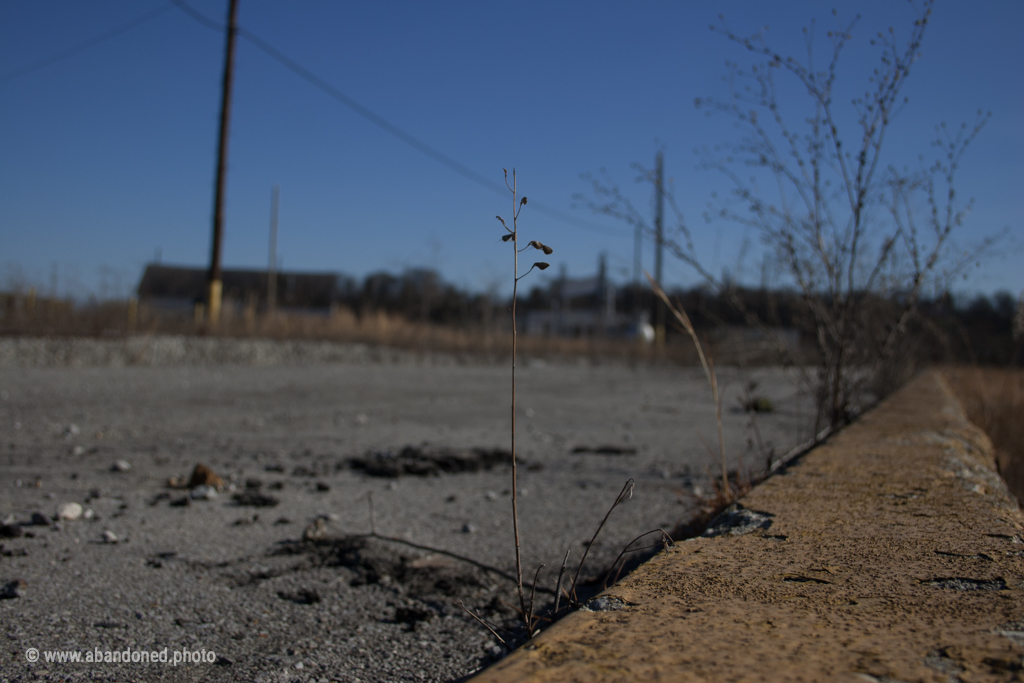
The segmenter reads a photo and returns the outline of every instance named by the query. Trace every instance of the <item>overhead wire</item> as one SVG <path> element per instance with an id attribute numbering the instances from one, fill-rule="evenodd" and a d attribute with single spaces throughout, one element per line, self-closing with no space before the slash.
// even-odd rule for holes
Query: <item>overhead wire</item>
<path id="1" fill-rule="evenodd" d="M 71 47 L 0 76 L 0 83 L 5 83 L 16 79 L 52 65 L 108 41 L 125 33 L 157 17 L 173 8 L 172 4 L 168 3 L 127 22 Z"/>
<path id="2" fill-rule="evenodd" d="M 424 155 L 443 165 L 471 182 L 506 197 L 509 190 L 501 184 L 493 181 L 404 130 L 355 100 L 247 29 L 238 26 L 238 34 L 266 54 L 358 115 Z M 587 230 L 617 237 L 629 236 L 624 230 L 602 225 L 581 219 L 537 201 L 531 201 L 529 206 L 540 213 L 559 221 Z M 182 0 L 171 0 L 172 4 L 204 26 L 220 32 L 225 31 L 225 25 L 209 18 L 194 9 Z"/>

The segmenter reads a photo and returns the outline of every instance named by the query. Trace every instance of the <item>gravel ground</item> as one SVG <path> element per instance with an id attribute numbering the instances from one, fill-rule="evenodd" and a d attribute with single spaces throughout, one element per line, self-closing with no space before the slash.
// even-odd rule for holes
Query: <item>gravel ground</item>
<path id="1" fill-rule="evenodd" d="M 450 356 L 426 356 L 350 345 L 152 338 L 129 342 L 0 340 L 0 516 L 6 524 L 0 544 L 0 627 L 6 637 L 0 656 L 1 680 L 61 680 L 452 681 L 502 656 L 492 636 L 459 609 L 458 601 L 498 625 L 513 618 L 514 588 L 506 579 L 444 556 L 364 536 L 372 528 L 368 495 L 372 491 L 376 532 L 465 555 L 506 571 L 514 571 L 510 503 L 510 468 L 494 450 L 509 448 L 509 371 L 506 365 Z M 577 562 L 585 544 L 628 477 L 637 482 L 633 497 L 614 512 L 587 562 L 596 576 L 631 538 L 654 527 L 670 528 L 692 512 L 690 492 L 707 490 L 714 467 L 697 433 L 714 443 L 714 410 L 700 369 L 524 359 L 517 377 L 520 519 L 525 572 L 544 564 L 539 584 L 552 587 L 566 549 Z M 776 409 L 757 418 L 762 438 L 780 452 L 808 437 L 810 404 L 781 369 L 721 370 L 726 406 L 735 406 L 743 384 L 754 379 Z M 448 454 L 442 468 L 474 469 L 474 447 L 495 455 L 491 469 L 379 478 L 351 465 L 372 452 L 391 465 L 406 446 L 410 455 Z M 199 663 L 47 663 L 46 651 L 165 651 L 169 659 L 181 651 L 208 653 Z M 726 410 L 723 424 L 729 452 L 757 465 L 749 419 L 742 411 Z M 202 462 L 223 478 L 225 487 L 212 499 L 168 486 L 169 478 L 186 478 Z M 83 518 L 52 523 L 63 503 L 79 503 Z M 41 651 L 40 662 L 27 663 L 29 647 Z M 619 453 L 575 452 L 604 445 Z M 278 500 L 274 506 L 253 506 L 261 496 Z"/>

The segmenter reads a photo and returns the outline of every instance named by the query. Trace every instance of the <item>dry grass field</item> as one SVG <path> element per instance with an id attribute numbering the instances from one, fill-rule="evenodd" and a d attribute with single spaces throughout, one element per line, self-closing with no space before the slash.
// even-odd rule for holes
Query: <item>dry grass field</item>
<path id="1" fill-rule="evenodd" d="M 506 357 L 511 353 L 511 320 L 506 311 L 485 324 L 441 324 L 417 320 L 381 310 L 356 312 L 342 305 L 327 312 L 279 311 L 272 315 L 252 307 L 225 306 L 219 326 L 213 329 L 197 319 L 192 311 L 162 309 L 131 300 L 112 300 L 90 305 L 72 306 L 68 301 L 0 294 L 0 337 L 68 337 L 110 339 L 146 338 L 173 335 L 243 339 L 356 343 L 411 351 L 482 355 L 491 359 Z M 662 349 L 632 339 L 608 337 L 531 336 L 520 334 L 518 351 L 525 356 L 580 358 L 612 358 L 630 361 L 664 360 L 691 367 L 700 363 L 697 354 L 687 336 L 671 334 Z M 719 365 L 771 366 L 777 362 L 777 355 L 762 342 L 749 342 L 719 330 L 701 333 Z M 802 352 L 796 355 L 799 362 L 809 361 Z"/>
<path id="2" fill-rule="evenodd" d="M 959 368 L 946 371 L 945 375 L 959 398 L 971 421 L 986 432 L 996 449 L 998 469 L 1011 491 L 1019 501 L 1024 500 L 1024 371 L 992 368 Z"/>

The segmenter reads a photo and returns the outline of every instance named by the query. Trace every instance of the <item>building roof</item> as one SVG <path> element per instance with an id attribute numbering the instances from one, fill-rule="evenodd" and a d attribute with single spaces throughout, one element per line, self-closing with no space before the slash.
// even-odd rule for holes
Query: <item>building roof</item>
<path id="1" fill-rule="evenodd" d="M 289 307 L 310 308 L 326 308 L 345 297 L 354 286 L 352 279 L 336 273 L 300 273 L 283 271 L 276 274 L 276 296 L 278 305 Z M 137 289 L 139 299 L 175 300 L 190 303 L 204 301 L 207 291 L 207 269 L 155 264 L 148 264 Z M 267 297 L 268 275 L 267 270 L 223 269 L 222 274 L 224 300 L 246 301 L 252 295 L 259 302 L 264 303 Z"/>

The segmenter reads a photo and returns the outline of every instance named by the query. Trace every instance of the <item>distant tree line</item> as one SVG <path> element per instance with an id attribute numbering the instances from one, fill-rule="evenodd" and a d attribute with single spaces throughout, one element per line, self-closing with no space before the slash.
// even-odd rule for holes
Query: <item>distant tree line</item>
<path id="1" fill-rule="evenodd" d="M 1013 323 L 1018 304 L 1011 294 L 1001 291 L 990 296 L 980 295 L 968 299 L 945 294 L 933 299 L 923 299 L 903 348 L 922 362 L 974 362 L 986 365 L 1024 364 L 1021 342 L 1013 339 Z M 429 269 L 410 269 L 398 274 L 379 272 L 366 276 L 361 285 L 352 280 L 342 299 L 358 316 L 381 312 L 419 322 L 466 327 L 510 324 L 508 317 L 512 299 L 469 291 L 444 281 L 437 272 Z M 750 312 L 773 327 L 798 331 L 804 335 L 815 334 L 815 323 L 801 293 L 795 290 L 735 287 L 727 294 L 699 288 L 669 290 L 669 297 L 683 306 L 699 332 L 710 336 L 717 330 L 747 326 Z M 626 313 L 654 310 L 654 294 L 648 287 L 625 285 L 615 289 L 615 310 Z M 518 299 L 521 312 L 550 310 L 558 303 L 557 286 L 536 286 Z M 887 299 L 869 293 L 862 324 L 869 329 L 876 320 L 889 319 L 879 314 L 900 308 L 899 295 Z M 585 299 L 570 302 L 574 308 L 600 305 Z M 881 344 L 888 331 L 880 328 L 874 334 Z M 680 333 L 669 328 L 668 337 L 670 342 Z M 737 298 L 745 311 L 734 305 Z"/>
<path id="2" fill-rule="evenodd" d="M 397 275 L 385 272 L 372 273 L 365 278 L 361 286 L 355 285 L 349 290 L 346 302 L 357 315 L 381 312 L 401 316 L 409 320 L 444 325 L 469 326 L 490 323 L 497 303 L 485 294 L 471 292 L 444 281 L 435 270 L 418 268 L 407 270 Z"/>
<path id="3" fill-rule="evenodd" d="M 959 297 L 948 294 L 919 300 L 918 310 L 908 326 L 907 338 L 900 346 L 900 362 L 913 366 L 930 363 L 959 362 L 998 366 L 1024 366 L 1024 329 L 1014 334 L 1015 316 L 1019 329 L 1024 327 L 1022 303 L 1003 290 L 990 296 Z M 447 282 L 433 269 L 415 268 L 398 273 L 376 272 L 360 280 L 344 275 L 331 276 L 331 293 L 325 295 L 334 305 L 348 308 L 358 317 L 386 314 L 413 322 L 460 328 L 464 330 L 506 328 L 511 325 L 511 297 L 472 291 Z M 686 311 L 700 335 L 712 339 L 720 332 L 750 327 L 750 313 L 769 328 L 798 332 L 802 341 L 811 344 L 818 329 L 804 295 L 795 289 L 774 289 L 733 286 L 717 293 L 706 287 L 669 289 L 668 296 Z M 36 323 L 56 329 L 79 329 L 87 318 L 96 329 L 117 328 L 116 321 L 123 317 L 123 302 L 93 300 L 77 306 L 70 301 L 36 296 L 33 287 L 26 291 L 0 292 L 0 334 L 24 332 Z M 593 295 L 562 298 L 557 277 L 537 285 L 519 297 L 519 321 L 522 326 L 531 312 L 550 311 L 559 307 L 575 310 L 596 310 L 608 303 Z M 894 319 L 892 313 L 904 306 L 899 294 L 888 297 L 866 293 L 862 317 L 865 343 L 883 344 L 889 332 L 881 321 Z M 615 312 L 639 317 L 654 310 L 655 298 L 649 286 L 627 285 L 613 287 Z M 689 343 L 680 331 L 669 327 L 667 343 Z M 253 287 L 266 287 L 262 280 Z M 56 324 L 67 317 L 65 325 Z"/>

